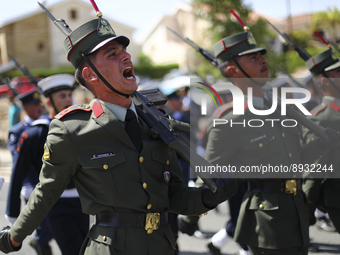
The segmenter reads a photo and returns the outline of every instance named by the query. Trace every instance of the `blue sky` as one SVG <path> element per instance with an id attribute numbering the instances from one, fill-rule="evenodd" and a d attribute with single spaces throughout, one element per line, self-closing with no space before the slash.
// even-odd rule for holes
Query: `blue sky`
<path id="1" fill-rule="evenodd" d="M 179 2 L 191 2 L 191 0 L 123 0 L 96 0 L 97 5 L 104 15 L 121 22 L 136 28 L 135 39 L 140 40 L 147 30 L 157 18 L 163 15 L 168 14 L 172 7 Z M 244 2 L 251 5 L 255 11 L 271 17 L 282 18 L 287 17 L 287 3 L 290 2 L 291 11 L 292 15 L 322 11 L 334 5 L 340 9 L 340 0 L 256 0 L 244 0 Z M 0 17 L 0 23 L 7 19 L 16 17 L 39 8 L 37 4 L 37 0 L 1 0 Z M 46 0 L 47 4 L 52 4 L 61 0 Z"/>

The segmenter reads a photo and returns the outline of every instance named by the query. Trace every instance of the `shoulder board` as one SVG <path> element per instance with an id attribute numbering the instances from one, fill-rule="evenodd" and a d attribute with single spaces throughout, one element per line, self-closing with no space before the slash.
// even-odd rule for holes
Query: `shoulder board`
<path id="1" fill-rule="evenodd" d="M 331 102 L 330 105 L 333 110 L 337 112 L 339 112 L 340 108 L 340 106 L 334 102 Z"/>
<path id="2" fill-rule="evenodd" d="M 327 107 L 327 104 L 323 102 L 324 103 L 322 103 L 311 110 L 310 112 L 313 116 L 317 116 L 321 111 Z"/>
<path id="3" fill-rule="evenodd" d="M 47 127 L 50 123 L 50 120 L 48 119 L 42 118 L 44 119 L 39 119 L 35 120 L 32 124 L 32 126 L 43 125 L 47 125 Z"/>
<path id="4" fill-rule="evenodd" d="M 19 142 L 16 149 L 18 153 L 19 152 L 20 152 L 22 147 L 25 142 L 29 137 L 29 135 L 25 132 L 24 131 L 21 135 Z"/>
<path id="5" fill-rule="evenodd" d="M 217 108 L 214 112 L 212 116 L 213 117 L 215 117 L 220 118 L 224 113 L 233 108 L 233 102 L 231 102 L 226 104 L 225 104 Z M 244 110 L 248 109 L 248 105 L 245 101 L 244 104 Z"/>
<path id="6" fill-rule="evenodd" d="M 81 104 L 77 105 L 73 105 L 65 109 L 59 113 L 54 117 L 57 119 L 61 119 L 65 116 L 72 112 L 79 111 L 79 110 L 84 111 L 88 111 L 86 112 L 92 111 L 92 109 L 90 105 L 86 104 Z"/>

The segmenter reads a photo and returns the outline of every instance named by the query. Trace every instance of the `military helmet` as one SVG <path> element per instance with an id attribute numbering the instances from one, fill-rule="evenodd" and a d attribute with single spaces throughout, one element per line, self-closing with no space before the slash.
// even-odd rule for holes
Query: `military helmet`
<path id="1" fill-rule="evenodd" d="M 268 51 L 264 48 L 258 48 L 254 37 L 250 31 L 246 31 L 248 32 L 243 32 L 224 38 L 219 41 L 214 45 L 214 49 L 215 57 L 217 58 L 218 64 L 222 64 L 222 63 L 231 59 L 235 56 L 240 56 L 257 52 L 259 52 L 263 55 Z"/>
<path id="2" fill-rule="evenodd" d="M 336 69 L 340 67 L 340 62 L 335 53 L 332 49 L 329 49 L 325 51 L 310 58 L 306 61 L 306 65 L 308 69 L 309 69 L 313 76 L 320 74 L 324 71 L 330 71 Z"/>
<path id="3" fill-rule="evenodd" d="M 83 24 L 74 30 L 65 38 L 64 43 L 64 48 L 68 59 L 76 69 L 83 58 L 83 55 L 87 55 L 94 52 L 112 40 L 116 40 L 124 46 L 127 47 L 130 41 L 127 37 L 123 36 L 117 36 L 108 21 L 102 18 L 94 19 Z"/>

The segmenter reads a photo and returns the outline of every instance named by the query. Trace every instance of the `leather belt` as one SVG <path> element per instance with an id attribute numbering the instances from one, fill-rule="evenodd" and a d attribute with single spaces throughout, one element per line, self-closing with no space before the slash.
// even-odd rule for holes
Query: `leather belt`
<path id="1" fill-rule="evenodd" d="M 301 180 L 289 179 L 291 180 L 269 180 L 257 181 L 259 180 L 253 181 L 249 181 L 248 184 L 248 191 L 259 192 L 282 192 L 288 194 L 292 194 L 296 195 L 297 191 L 302 189 Z"/>
<path id="2" fill-rule="evenodd" d="M 148 234 L 150 234 L 160 226 L 168 223 L 168 212 L 158 213 L 135 214 L 133 213 L 103 213 L 105 212 L 96 214 L 96 225 L 102 226 L 115 227 L 133 228 L 140 227 L 145 228 Z"/>

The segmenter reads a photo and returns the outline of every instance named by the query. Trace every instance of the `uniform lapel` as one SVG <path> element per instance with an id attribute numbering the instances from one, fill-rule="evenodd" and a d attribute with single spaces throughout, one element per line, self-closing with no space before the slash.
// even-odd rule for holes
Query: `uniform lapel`
<path id="1" fill-rule="evenodd" d="M 90 104 L 93 110 L 92 117 L 93 120 L 113 135 L 118 139 L 135 150 L 137 150 L 136 149 L 125 130 L 122 124 L 118 119 L 106 106 L 101 104 L 96 100 L 94 99 Z"/>

